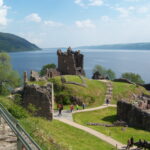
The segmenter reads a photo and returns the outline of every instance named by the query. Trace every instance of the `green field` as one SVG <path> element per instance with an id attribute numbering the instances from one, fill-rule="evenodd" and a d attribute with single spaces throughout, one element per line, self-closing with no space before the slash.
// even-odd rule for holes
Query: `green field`
<path id="1" fill-rule="evenodd" d="M 73 114 L 74 121 L 85 126 L 87 126 L 98 131 L 99 131 L 104 134 L 110 136 L 115 139 L 125 144 L 127 143 L 127 140 L 133 136 L 136 139 L 134 140 L 144 139 L 150 141 L 150 132 L 134 128 L 130 127 L 124 128 L 126 127 L 112 127 L 94 126 L 90 126 L 86 124 L 89 123 L 102 123 L 111 124 L 115 121 L 117 120 L 116 112 L 116 108 L 110 107 L 108 108 L 107 108 L 95 111 L 90 112 L 86 112 L 78 113 Z"/>

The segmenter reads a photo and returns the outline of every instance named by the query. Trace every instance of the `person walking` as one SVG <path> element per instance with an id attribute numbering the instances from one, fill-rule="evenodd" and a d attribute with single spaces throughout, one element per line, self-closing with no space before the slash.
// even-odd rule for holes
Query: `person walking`
<path id="1" fill-rule="evenodd" d="M 63 105 L 64 104 L 59 104 L 58 107 L 58 112 L 59 110 L 58 116 L 61 116 L 62 115 Z"/>
<path id="2" fill-rule="evenodd" d="M 82 108 L 85 109 L 85 103 L 82 103 Z"/>
<path id="3" fill-rule="evenodd" d="M 106 103 L 108 107 L 109 101 L 109 99 L 106 99 Z"/>
<path id="4" fill-rule="evenodd" d="M 70 105 L 70 111 L 72 112 L 74 108 L 74 105 L 72 105 L 74 104 Z"/>
<path id="5" fill-rule="evenodd" d="M 79 108 L 79 105 L 77 103 L 76 105 L 76 110 L 80 109 Z"/>

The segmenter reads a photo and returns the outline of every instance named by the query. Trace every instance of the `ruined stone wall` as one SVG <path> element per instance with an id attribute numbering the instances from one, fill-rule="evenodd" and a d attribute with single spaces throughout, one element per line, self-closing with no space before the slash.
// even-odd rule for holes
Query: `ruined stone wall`
<path id="1" fill-rule="evenodd" d="M 145 87 L 144 88 L 150 91 L 150 84 L 145 84 L 141 86 Z"/>
<path id="2" fill-rule="evenodd" d="M 23 96 L 22 94 L 23 100 L 23 105 L 28 109 L 30 104 L 31 104 L 36 108 L 36 112 L 35 115 L 47 118 L 47 119 L 52 120 L 53 118 L 53 85 L 50 83 L 45 86 L 31 85 L 25 85 L 23 92 Z"/>
<path id="3" fill-rule="evenodd" d="M 70 55 L 65 54 L 61 54 L 63 55 L 58 55 L 58 69 L 61 73 L 62 75 L 73 74 L 71 75 L 76 75 L 76 69 L 74 57 L 71 53 Z"/>
<path id="4" fill-rule="evenodd" d="M 58 59 L 58 71 L 63 75 L 68 75 L 66 74 L 75 75 L 85 75 L 83 68 L 83 63 L 84 57 L 81 53 L 80 55 L 80 51 L 73 51 L 71 50 L 73 49 L 69 48 L 68 47 L 67 52 L 63 52 L 60 50 L 57 51 Z"/>
<path id="5" fill-rule="evenodd" d="M 143 110 L 132 104 L 128 103 L 124 101 L 118 101 L 117 106 L 117 113 L 118 119 L 122 120 L 128 123 L 128 125 L 135 127 L 141 128 L 146 130 L 150 131 L 150 111 L 148 112 L 147 110 Z"/>

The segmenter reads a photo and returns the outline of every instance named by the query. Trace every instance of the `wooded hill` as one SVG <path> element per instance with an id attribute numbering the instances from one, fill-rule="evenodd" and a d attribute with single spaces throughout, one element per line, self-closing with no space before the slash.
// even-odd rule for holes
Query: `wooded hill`
<path id="1" fill-rule="evenodd" d="M 39 47 L 32 43 L 31 43 L 25 39 L 15 35 L 8 33 L 4 33 L 0 32 L 0 51 L 9 52 L 16 52 L 27 51 L 36 50 L 40 50 L 40 48 Z"/>

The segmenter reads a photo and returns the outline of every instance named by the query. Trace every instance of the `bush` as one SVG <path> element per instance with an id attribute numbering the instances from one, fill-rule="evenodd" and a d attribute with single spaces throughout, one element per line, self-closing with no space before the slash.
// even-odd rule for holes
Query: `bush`
<path id="1" fill-rule="evenodd" d="M 26 110 L 20 106 L 13 104 L 12 106 L 8 108 L 8 110 L 16 119 L 20 119 L 25 118 L 29 116 Z"/>
<path id="2" fill-rule="evenodd" d="M 139 84 L 144 84 L 145 82 L 144 81 L 139 74 L 132 73 L 130 72 L 125 72 L 127 73 L 123 73 L 121 76 L 121 78 L 123 78 L 127 79 L 132 82 Z"/>
<path id="3" fill-rule="evenodd" d="M 111 80 L 113 80 L 117 77 L 116 76 L 115 72 L 110 69 L 107 70 L 107 69 L 100 65 L 96 65 L 93 70 L 93 73 L 98 72 L 99 72 L 102 76 L 107 77 Z"/>
<path id="4" fill-rule="evenodd" d="M 56 65 L 54 64 L 46 64 L 48 65 L 44 65 L 41 70 L 40 73 L 41 76 L 44 76 L 46 73 L 47 69 L 56 69 Z"/>

